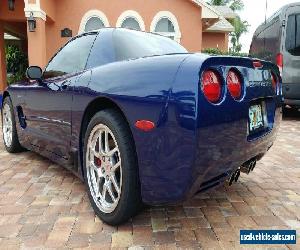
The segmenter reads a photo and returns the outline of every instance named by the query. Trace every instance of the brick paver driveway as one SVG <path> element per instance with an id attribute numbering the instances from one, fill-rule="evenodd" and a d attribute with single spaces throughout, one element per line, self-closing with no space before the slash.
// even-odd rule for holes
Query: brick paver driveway
<path id="1" fill-rule="evenodd" d="M 130 222 L 117 228 L 104 225 L 94 214 L 88 201 L 84 186 L 79 180 L 67 171 L 35 154 L 30 152 L 23 153 L 16 155 L 10 155 L 4 151 L 1 138 L 0 145 L 0 249 L 15 248 L 82 248 L 89 247 L 97 249 L 101 248 L 120 247 L 150 248 L 154 247 L 175 249 L 175 247 L 188 248 L 240 249 L 239 240 L 239 229 L 246 229 L 291 228 L 300 230 L 300 113 L 288 115 L 283 122 L 278 140 L 273 148 L 258 165 L 254 172 L 248 176 L 243 175 L 237 184 L 231 187 L 223 187 L 198 196 L 184 204 L 174 207 L 167 207 L 147 208 L 139 215 Z M 288 246 L 279 246 L 284 249 Z"/>

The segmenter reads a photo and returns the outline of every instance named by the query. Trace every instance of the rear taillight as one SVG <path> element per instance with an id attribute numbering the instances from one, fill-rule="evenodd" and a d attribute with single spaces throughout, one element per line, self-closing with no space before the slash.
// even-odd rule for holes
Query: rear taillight
<path id="1" fill-rule="evenodd" d="M 281 74 L 282 74 L 284 62 L 283 58 L 283 54 L 282 53 L 278 53 L 280 54 L 277 54 L 276 59 L 276 63 L 279 68 Z"/>
<path id="2" fill-rule="evenodd" d="M 213 103 L 217 103 L 220 101 L 222 93 L 222 84 L 220 75 L 216 72 L 212 70 L 208 70 L 204 72 L 202 76 L 202 80 L 201 87 L 204 94 L 208 101 L 212 102 Z"/>
<path id="3" fill-rule="evenodd" d="M 272 86 L 276 94 L 277 94 L 278 86 L 278 78 L 275 73 L 272 72 L 271 74 L 272 82 Z"/>
<path id="4" fill-rule="evenodd" d="M 228 90 L 233 98 L 236 100 L 238 100 L 241 98 L 242 94 L 242 81 L 239 73 L 235 72 L 237 71 L 232 69 L 228 72 L 227 79 L 227 86 Z"/>

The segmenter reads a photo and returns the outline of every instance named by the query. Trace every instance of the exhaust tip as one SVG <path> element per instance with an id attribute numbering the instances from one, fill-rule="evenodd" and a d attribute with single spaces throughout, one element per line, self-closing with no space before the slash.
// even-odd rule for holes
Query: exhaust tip
<path id="1" fill-rule="evenodd" d="M 254 172 L 254 170 L 256 166 L 256 161 L 257 163 L 256 159 L 253 159 L 245 163 L 240 167 L 240 171 L 243 173 L 247 174 L 248 176 L 253 170 Z"/>
<path id="2" fill-rule="evenodd" d="M 239 169 L 234 172 L 233 173 L 227 181 L 229 186 L 232 186 L 233 183 L 238 181 L 238 180 L 240 176 L 240 169 Z"/>

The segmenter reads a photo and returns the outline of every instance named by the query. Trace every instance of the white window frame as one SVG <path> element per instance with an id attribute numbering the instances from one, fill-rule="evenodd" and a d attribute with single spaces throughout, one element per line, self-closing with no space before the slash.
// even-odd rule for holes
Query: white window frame
<path id="1" fill-rule="evenodd" d="M 86 12 L 82 18 L 79 29 L 78 34 L 84 33 L 85 32 L 85 28 L 87 23 L 91 18 L 96 17 L 100 19 L 103 23 L 105 27 L 110 27 L 109 21 L 105 14 L 102 11 L 98 10 L 88 10 L 90 11 Z"/>
<path id="2" fill-rule="evenodd" d="M 118 28 L 120 28 L 125 20 L 128 18 L 133 18 L 138 22 L 141 29 L 141 31 L 145 31 L 145 24 L 143 19 L 139 13 L 133 10 L 126 10 L 128 11 L 124 11 L 119 17 L 117 21 L 116 26 Z"/>
<path id="3" fill-rule="evenodd" d="M 174 36 L 174 40 L 179 43 L 180 43 L 181 39 L 181 34 L 179 24 L 175 15 L 172 13 L 168 11 L 161 11 L 156 14 L 151 23 L 150 30 L 151 32 L 159 34 L 165 36 Z M 155 32 L 155 29 L 159 21 L 165 18 L 169 19 L 172 23 L 174 27 L 175 31 L 175 33 L 171 32 L 172 33 L 164 32 Z"/>

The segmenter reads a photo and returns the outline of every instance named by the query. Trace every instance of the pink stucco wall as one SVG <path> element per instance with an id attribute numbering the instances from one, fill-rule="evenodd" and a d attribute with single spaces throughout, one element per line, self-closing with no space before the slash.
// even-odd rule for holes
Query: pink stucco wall
<path id="1" fill-rule="evenodd" d="M 101 10 L 109 20 L 110 26 L 115 27 L 118 18 L 125 10 L 133 10 L 138 12 L 142 17 L 145 23 L 146 31 L 150 31 L 150 25 L 155 15 L 160 11 L 171 11 L 177 18 L 182 36 L 181 40 L 181 44 L 191 51 L 200 51 L 202 46 L 202 28 L 201 15 L 202 11 L 200 7 L 191 1 L 183 0 L 153 0 L 149 1 L 135 0 L 128 0 L 124 1 L 116 0 L 88 0 L 84 1 L 80 0 L 61 0 L 57 1 L 51 0 L 41 0 L 42 9 L 49 10 L 49 13 L 54 13 L 50 21 L 47 21 L 46 28 L 47 56 L 48 58 L 55 53 L 56 50 L 66 42 L 67 38 L 60 38 L 60 30 L 67 27 L 73 30 L 74 35 L 78 33 L 81 20 L 85 13 L 93 9 Z M 51 3 L 56 3 L 55 6 Z"/>

